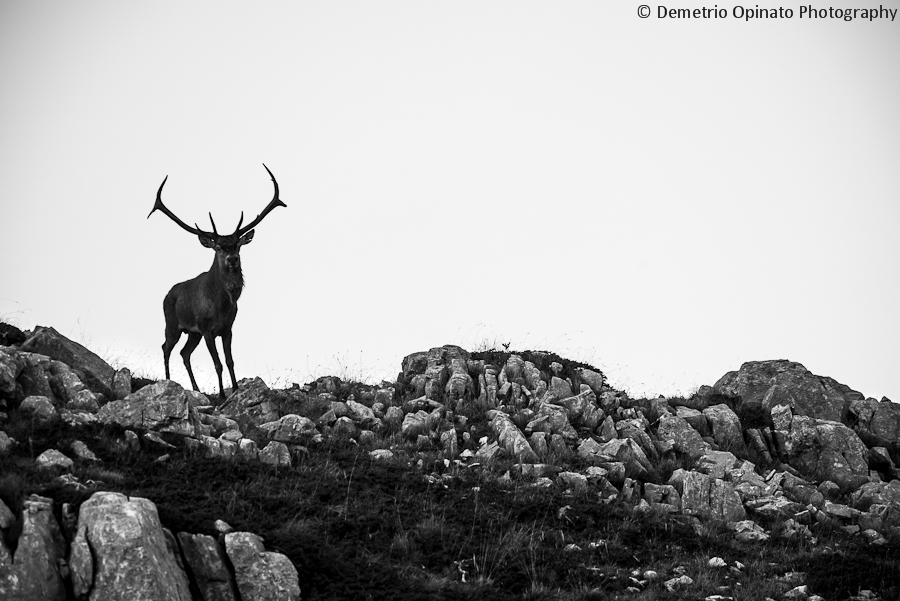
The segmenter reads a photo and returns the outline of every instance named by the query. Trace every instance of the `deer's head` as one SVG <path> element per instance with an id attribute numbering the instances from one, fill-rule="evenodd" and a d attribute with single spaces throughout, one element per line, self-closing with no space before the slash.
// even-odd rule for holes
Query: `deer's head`
<path id="1" fill-rule="evenodd" d="M 164 205 L 161 199 L 161 192 L 167 180 L 167 175 L 158 191 L 155 204 L 148 217 L 156 210 L 160 210 L 177 224 L 185 230 L 198 236 L 200 242 L 204 247 L 213 249 L 216 253 L 216 260 L 220 269 L 227 273 L 240 273 L 240 250 L 242 246 L 251 242 L 254 236 L 254 229 L 267 214 L 279 206 L 287 206 L 279 198 L 279 190 L 277 182 L 271 172 L 264 164 L 274 184 L 274 197 L 263 211 L 249 224 L 243 227 L 243 211 L 236 229 L 232 234 L 222 235 L 218 233 L 211 212 L 209 216 L 212 227 L 212 232 L 202 231 L 196 224 L 192 228 L 182 221 Z"/>

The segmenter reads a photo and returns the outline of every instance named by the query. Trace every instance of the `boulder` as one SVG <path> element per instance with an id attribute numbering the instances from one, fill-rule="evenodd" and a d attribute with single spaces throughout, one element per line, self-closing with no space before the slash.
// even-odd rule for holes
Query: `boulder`
<path id="1" fill-rule="evenodd" d="M 848 414 L 848 422 L 858 434 L 872 446 L 883 446 L 900 453 L 900 405 L 884 398 L 879 402 L 871 398 L 866 399 L 856 399 L 850 402 Z"/>
<path id="2" fill-rule="evenodd" d="M 58 413 L 50 399 L 44 396 L 28 396 L 19 404 L 19 410 L 24 413 L 29 415 L 39 423 L 46 423 L 58 417 Z"/>
<path id="3" fill-rule="evenodd" d="M 283 601 L 300 601 L 300 592 L 297 570 L 288 558 L 280 553 L 265 551 L 262 539 L 257 535 L 247 532 L 233 532 L 225 535 L 225 545 L 227 554 L 234 568 L 236 582 L 241 601 L 267 601 L 275 599 Z"/>
<path id="4" fill-rule="evenodd" d="M 675 450 L 693 457 L 698 458 L 710 450 L 710 445 L 702 439 L 699 433 L 684 419 L 675 415 L 665 414 L 660 417 L 657 435 L 660 441 L 671 441 Z"/>
<path id="5" fill-rule="evenodd" d="M 578 454 L 593 464 L 606 466 L 610 463 L 618 462 L 624 465 L 626 478 L 644 478 L 652 467 L 650 462 L 638 444 L 633 439 L 616 439 L 601 444 L 589 438 L 582 441 L 578 448 Z"/>
<path id="6" fill-rule="evenodd" d="M 818 419 L 803 415 L 787 415 L 782 411 L 779 415 L 779 423 L 782 429 L 776 431 L 783 443 L 783 450 L 788 464 L 807 477 L 818 481 L 830 480 L 845 488 L 854 488 L 868 480 L 868 450 L 855 432 L 848 427 L 838 422 Z"/>
<path id="7" fill-rule="evenodd" d="M 310 442 L 321 438 L 314 422 L 308 418 L 294 414 L 287 414 L 277 420 L 259 425 L 259 429 L 265 431 L 269 439 L 279 442 L 289 444 L 307 444 Z"/>
<path id="8" fill-rule="evenodd" d="M 52 469 L 56 468 L 64 470 L 70 470 L 73 465 L 73 461 L 56 449 L 48 449 L 39 455 L 36 459 L 36 463 L 40 468 L 47 469 Z"/>
<path id="9" fill-rule="evenodd" d="M 147 386 L 119 401 L 113 401 L 106 404 L 101 408 L 98 417 L 104 423 L 114 423 L 127 428 L 137 428 L 177 434 L 193 437 L 197 435 L 201 424 L 196 408 L 197 404 L 205 401 L 205 397 L 198 392 L 186 390 L 174 381 L 164 380 L 157 383 Z"/>
<path id="10" fill-rule="evenodd" d="M 539 459 L 523 434 L 506 413 L 498 410 L 490 410 L 487 415 L 491 422 L 491 426 L 500 444 L 510 456 L 522 463 L 538 463 Z"/>
<path id="11" fill-rule="evenodd" d="M 568 410 L 564 407 L 546 402 L 541 404 L 536 416 L 532 423 L 528 425 L 528 429 L 536 429 L 531 425 L 536 423 L 543 418 L 546 424 L 546 431 L 551 434 L 557 434 L 563 436 L 565 439 L 573 441 L 578 439 L 578 435 L 568 419 Z"/>
<path id="12" fill-rule="evenodd" d="M 720 448 L 727 449 L 740 449 L 744 447 L 742 431 L 743 429 L 739 418 L 729 406 L 725 404 L 716 404 L 708 407 L 702 411 L 710 428 L 712 437 Z"/>
<path id="13" fill-rule="evenodd" d="M 259 462 L 279 467 L 290 467 L 292 463 L 289 449 L 284 443 L 275 441 L 270 441 L 266 447 L 259 451 L 258 458 Z"/>
<path id="14" fill-rule="evenodd" d="M 759 404 L 767 411 L 777 405 L 789 405 L 796 415 L 802 415 L 839 422 L 853 400 L 864 400 L 863 395 L 830 378 L 814 375 L 799 363 L 783 360 L 745 362 L 738 371 L 727 372 L 713 387 L 715 393 L 741 397 L 744 403 Z"/>
<path id="15" fill-rule="evenodd" d="M 280 417 L 275 402 L 275 395 L 260 377 L 256 377 L 252 379 L 243 379 L 238 382 L 238 390 L 232 393 L 224 403 L 219 406 L 220 413 L 226 416 L 239 421 L 245 421 L 253 425 L 258 425 L 275 421 Z"/>
<path id="16" fill-rule="evenodd" d="M 69 561 L 74 592 L 77 598 L 102 599 L 112 601 L 130 601 L 136 599 L 151 601 L 191 601 L 187 577 L 170 549 L 160 524 L 156 506 L 147 499 L 110 492 L 96 492 L 80 507 L 77 533 L 72 543 Z"/>
<path id="17" fill-rule="evenodd" d="M 693 515 L 703 518 L 710 518 L 730 522 L 742 520 L 747 516 L 739 496 L 731 483 L 712 478 L 708 475 L 693 471 L 687 471 L 677 475 L 673 474 L 671 481 L 676 488 L 681 487 L 682 512 L 689 515 Z"/>
<path id="18" fill-rule="evenodd" d="M 47 498 L 31 495 L 24 500 L 22 508 L 22 531 L 19 537 L 14 557 L 6 546 L 4 537 L 0 535 L 0 599 L 28 601 L 64 601 L 67 597 L 59 567 L 65 563 L 66 545 L 53 512 L 53 501 Z"/>
<path id="19" fill-rule="evenodd" d="M 215 538 L 207 535 L 181 532 L 176 535 L 189 572 L 201 594 L 203 601 L 238 601 L 237 593 L 230 570 L 227 566 L 225 554 Z"/>
<path id="20" fill-rule="evenodd" d="M 127 368 L 121 368 L 115 372 L 112 385 L 112 389 L 114 400 L 122 400 L 132 392 L 132 376 L 131 371 Z"/>
<path id="21" fill-rule="evenodd" d="M 114 395 L 112 389 L 115 370 L 101 358 L 80 344 L 70 340 L 50 327 L 37 326 L 27 340 L 21 344 L 20 350 L 41 354 L 66 364 L 74 370 L 82 382 L 92 391 L 101 395 L 107 399 L 112 399 Z"/>

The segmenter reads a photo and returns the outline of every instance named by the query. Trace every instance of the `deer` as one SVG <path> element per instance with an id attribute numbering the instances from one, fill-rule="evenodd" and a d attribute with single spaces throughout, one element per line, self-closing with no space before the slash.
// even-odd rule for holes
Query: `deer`
<path id="1" fill-rule="evenodd" d="M 215 250 L 215 256 L 210 269 L 194 278 L 174 285 L 165 297 L 163 304 L 165 323 L 165 341 L 162 346 L 166 380 L 170 379 L 169 359 L 172 351 L 184 332 L 189 336 L 180 352 L 194 391 L 199 391 L 191 366 L 190 357 L 202 338 L 205 341 L 217 372 L 220 400 L 226 399 L 223 387 L 223 368 L 215 344 L 215 337 L 221 337 L 227 367 L 231 378 L 232 392 L 238 390 L 232 355 L 232 328 L 237 312 L 237 302 L 243 290 L 244 282 L 240 259 L 241 247 L 251 242 L 257 225 L 275 208 L 288 206 L 279 199 L 278 183 L 270 170 L 263 164 L 274 185 L 274 197 L 265 208 L 251 223 L 242 227 L 244 215 L 242 211 L 236 230 L 231 235 L 218 234 L 211 212 L 209 216 L 212 227 L 211 232 L 187 225 L 163 204 L 161 194 L 168 177 L 167 175 L 158 190 L 155 203 L 147 219 L 158 209 L 183 229 L 197 236 L 202 246 Z"/>

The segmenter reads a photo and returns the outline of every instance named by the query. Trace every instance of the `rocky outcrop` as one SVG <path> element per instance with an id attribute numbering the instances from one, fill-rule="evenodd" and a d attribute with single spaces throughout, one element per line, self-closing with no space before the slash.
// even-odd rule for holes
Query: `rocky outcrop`
<path id="1" fill-rule="evenodd" d="M 274 599 L 286 601 L 300 601 L 300 591 L 296 569 L 287 557 L 279 553 L 265 551 L 262 539 L 257 535 L 246 532 L 234 532 L 225 535 L 225 545 L 227 554 L 234 568 L 237 587 L 242 601 L 268 601 Z"/>
<path id="2" fill-rule="evenodd" d="M 819 481 L 830 480 L 845 488 L 851 489 L 857 487 L 868 480 L 868 450 L 854 431 L 839 422 L 818 419 L 803 415 L 791 415 L 790 407 L 782 406 L 772 412 L 781 449 L 788 463 L 806 476 Z"/>
<path id="3" fill-rule="evenodd" d="M 188 436 L 197 436 L 200 430 L 200 422 L 196 407 L 209 404 L 207 398 L 199 392 L 186 390 L 174 381 L 166 380 L 145 387 L 122 400 L 108 403 L 101 408 L 98 416 L 104 423 L 114 423 L 127 428 L 139 428 Z"/>
<path id="4" fill-rule="evenodd" d="M 190 577 L 199 590 L 203 601 L 237 601 L 238 597 L 232 575 L 226 563 L 225 554 L 221 547 L 213 537 L 206 535 L 181 532 L 177 537 Z"/>
<path id="5" fill-rule="evenodd" d="M 106 399 L 114 399 L 113 386 L 115 370 L 98 356 L 80 344 L 70 340 L 50 327 L 37 326 L 29 338 L 21 344 L 20 350 L 41 354 L 66 364 L 74 370 L 84 384 L 92 391 L 101 395 Z"/>
<path id="6" fill-rule="evenodd" d="M 884 398 L 880 402 L 870 398 L 865 399 L 856 399 L 850 402 L 848 424 L 865 440 L 869 441 L 872 446 L 883 446 L 900 453 L 900 405 Z"/>
<path id="7" fill-rule="evenodd" d="M 79 598 L 129 601 L 136 599 L 175 601 L 191 601 L 188 580 L 168 545 L 154 504 L 147 499 L 110 492 L 97 492 L 82 505 L 79 512 L 77 533 L 72 543 L 70 564 L 75 595 Z"/>
<path id="8" fill-rule="evenodd" d="M 816 376 L 799 363 L 783 360 L 753 361 L 744 363 L 738 371 L 728 372 L 713 385 L 713 391 L 720 394 L 741 397 L 744 403 L 757 404 L 767 411 L 778 405 L 790 406 L 795 414 L 839 422 L 852 401 L 864 399 L 863 395 L 828 377 Z"/>
<path id="9" fill-rule="evenodd" d="M 491 426 L 500 444 L 510 456 L 523 463 L 539 463 L 538 457 L 523 434 L 506 413 L 496 410 L 488 411 L 488 418 L 491 419 Z"/>
<path id="10" fill-rule="evenodd" d="M 0 535 L 0 599 L 28 601 L 65 601 L 66 593 L 61 571 L 66 555 L 66 546 L 53 512 L 52 500 L 33 495 L 23 501 L 22 520 L 22 530 L 14 556 L 5 545 L 4 537 Z M 0 530 L 7 530 L 12 524 L 11 520 L 12 514 L 0 500 Z"/>
<path id="11" fill-rule="evenodd" d="M 222 415 L 236 420 L 254 425 L 258 425 L 275 421 L 280 417 L 275 401 L 275 396 L 262 379 L 257 377 L 252 379 L 243 379 L 238 382 L 238 390 L 232 394 L 219 408 Z"/>

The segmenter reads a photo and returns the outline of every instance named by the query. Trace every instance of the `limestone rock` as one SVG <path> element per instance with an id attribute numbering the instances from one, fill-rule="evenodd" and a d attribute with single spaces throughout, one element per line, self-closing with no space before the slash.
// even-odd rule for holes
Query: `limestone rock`
<path id="1" fill-rule="evenodd" d="M 116 371 L 113 378 L 112 386 L 113 400 L 122 400 L 132 393 L 132 375 L 130 370 L 126 367 Z"/>
<path id="2" fill-rule="evenodd" d="M 119 493 L 97 492 L 80 507 L 78 529 L 71 546 L 70 563 L 74 593 L 76 597 L 114 601 L 130 601 L 136 599 L 152 601 L 191 601 L 188 579 L 171 552 L 159 521 L 156 506 L 147 499 L 136 497 L 129 498 Z"/>
<path id="3" fill-rule="evenodd" d="M 49 327 L 37 326 L 29 338 L 20 346 L 20 350 L 41 354 L 66 364 L 74 370 L 82 382 L 92 391 L 102 395 L 107 399 L 113 398 L 112 386 L 115 370 L 98 356 L 83 346 L 58 333 L 55 329 Z"/>
<path id="4" fill-rule="evenodd" d="M 225 545 L 227 554 L 234 568 L 238 591 L 242 601 L 269 601 L 275 599 L 286 601 L 300 601 L 300 592 L 297 569 L 284 554 L 265 551 L 262 539 L 257 535 L 246 532 L 234 532 L 225 535 Z"/>
<path id="5" fill-rule="evenodd" d="M 226 563 L 225 553 L 213 537 L 206 535 L 181 532 L 177 536 L 180 547 L 188 568 L 201 594 L 203 601 L 237 601 L 237 594 L 231 573 Z"/>
<path id="6" fill-rule="evenodd" d="M 287 414 L 277 420 L 259 425 L 260 429 L 266 432 L 269 439 L 277 442 L 289 444 L 306 444 L 310 442 L 321 438 L 314 422 L 308 418 L 294 414 Z"/>
<path id="7" fill-rule="evenodd" d="M 785 360 L 745 362 L 738 371 L 729 372 L 717 381 L 713 388 L 716 393 L 742 397 L 743 403 L 759 403 L 766 411 L 777 405 L 790 405 L 796 414 L 834 421 L 839 421 L 853 400 L 863 400 L 863 395 L 830 378 L 813 375 L 801 364 Z"/>
<path id="8" fill-rule="evenodd" d="M 818 419 L 801 415 L 794 415 L 791 421 L 789 431 L 778 430 L 784 437 L 788 464 L 807 477 L 817 480 L 830 480 L 846 488 L 853 488 L 868 480 L 868 450 L 855 432 L 848 427 L 838 422 Z"/>
<path id="9" fill-rule="evenodd" d="M 290 453 L 287 447 L 284 443 L 275 441 L 270 441 L 266 447 L 259 451 L 258 458 L 260 462 L 278 467 L 280 466 L 289 467 L 292 465 Z"/>
<path id="10" fill-rule="evenodd" d="M 178 434 L 186 436 L 195 436 L 201 424 L 195 406 L 199 397 L 206 398 L 194 391 L 187 391 L 174 381 L 165 380 L 145 387 L 121 400 L 108 403 L 101 408 L 98 417 L 103 423 L 114 423 L 126 428 L 138 428 Z"/>
<path id="11" fill-rule="evenodd" d="M 42 396 L 28 396 L 23 400 L 19 406 L 19 410 L 32 416 L 38 423 L 46 423 L 57 417 L 58 413 L 49 398 Z"/>
<path id="12" fill-rule="evenodd" d="M 0 454 L 6 454 L 14 447 L 16 443 L 15 439 L 9 437 L 4 431 L 0 431 Z"/>
<path id="13" fill-rule="evenodd" d="M 850 423 L 860 436 L 873 442 L 872 446 L 883 446 L 900 450 L 900 404 L 892 402 L 885 398 L 879 402 L 872 398 L 851 400 L 849 411 Z"/>
<path id="14" fill-rule="evenodd" d="M 539 459 L 523 434 L 506 413 L 498 410 L 492 410 L 488 412 L 488 417 L 491 421 L 491 426 L 500 444 L 507 452 L 512 457 L 522 463 L 538 463 Z"/>
<path id="15" fill-rule="evenodd" d="M 710 450 L 710 445 L 702 440 L 700 434 L 683 419 L 677 416 L 667 414 L 660 417 L 657 435 L 661 441 L 671 441 L 677 451 L 684 453 L 696 458 L 701 456 Z"/>
<path id="16" fill-rule="evenodd" d="M 718 446 L 723 449 L 739 449 L 743 447 L 742 425 L 739 418 L 729 406 L 725 404 L 717 404 L 706 408 L 702 412 L 709 424 L 712 436 Z"/>
<path id="17" fill-rule="evenodd" d="M 245 420 L 254 425 L 258 425 L 275 421 L 280 417 L 275 403 L 275 395 L 260 377 L 250 379 L 243 379 L 238 382 L 238 390 L 232 393 L 225 402 L 220 405 L 219 409 L 222 414 L 236 420 Z"/>
<path id="18" fill-rule="evenodd" d="M 0 537 L 0 599 L 31 601 L 64 601 L 67 597 L 59 566 L 64 563 L 66 546 L 53 512 L 52 500 L 31 494 L 23 503 L 22 528 L 14 558 L 6 547 L 2 537 Z"/>
<path id="19" fill-rule="evenodd" d="M 731 483 L 714 479 L 707 475 L 693 471 L 687 471 L 677 477 L 673 474 L 673 482 L 677 489 L 680 481 L 681 490 L 682 512 L 704 518 L 712 518 L 730 522 L 743 520 L 746 515 L 739 496 Z"/>
<path id="20" fill-rule="evenodd" d="M 98 461 L 97 457 L 83 442 L 76 440 L 70 446 L 74 454 L 79 458 L 88 461 Z"/>
<path id="21" fill-rule="evenodd" d="M 48 449 L 39 455 L 36 459 L 37 467 L 48 469 L 59 468 L 65 470 L 69 470 L 73 467 L 74 462 L 59 451 L 55 449 Z"/>

